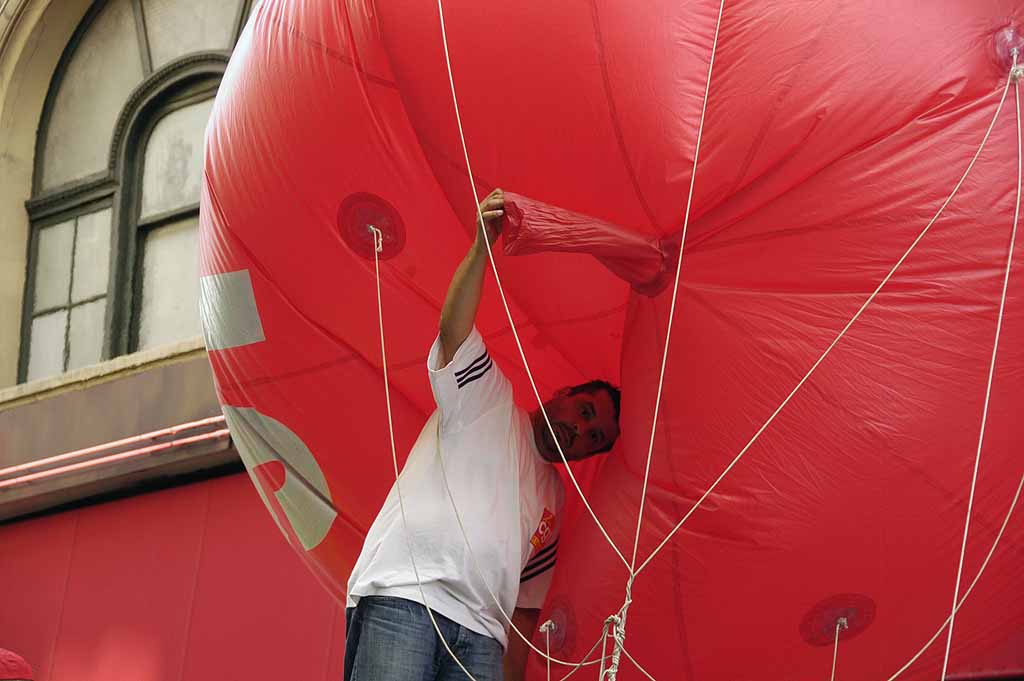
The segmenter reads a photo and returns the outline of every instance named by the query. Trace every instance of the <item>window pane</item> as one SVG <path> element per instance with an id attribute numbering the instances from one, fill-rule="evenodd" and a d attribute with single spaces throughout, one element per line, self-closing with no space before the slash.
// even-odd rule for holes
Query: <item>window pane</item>
<path id="1" fill-rule="evenodd" d="M 106 293 L 108 284 L 109 264 L 111 245 L 110 241 L 111 209 L 107 209 L 94 213 L 80 216 L 78 220 L 73 272 L 72 293 L 72 302 L 78 302 L 84 299 Z"/>
<path id="2" fill-rule="evenodd" d="M 63 373 L 67 310 L 63 310 L 41 316 L 32 321 L 29 362 L 26 380 L 30 381 Z"/>
<path id="3" fill-rule="evenodd" d="M 198 307 L 198 258 L 196 243 L 198 218 L 194 217 L 184 221 L 155 229 L 147 234 L 144 243 L 141 301 L 139 311 L 139 350 L 161 344 L 201 335 Z"/>
<path id="4" fill-rule="evenodd" d="M 70 284 L 72 248 L 74 235 L 74 223 L 72 221 L 40 229 L 35 274 L 35 294 L 33 310 L 41 310 L 68 304 L 68 293 Z"/>
<path id="5" fill-rule="evenodd" d="M 75 49 L 57 93 L 44 147 L 42 185 L 47 189 L 107 168 L 110 143 L 117 118 L 130 93 L 143 77 L 134 17 L 130 0 L 111 0 L 95 20 Z"/>
<path id="6" fill-rule="evenodd" d="M 232 45 L 240 0 L 143 0 L 144 11 L 154 70 L 178 57 L 192 52 L 212 50 L 229 50 Z"/>
<path id="7" fill-rule="evenodd" d="M 179 109 L 165 116 L 156 126 L 149 139 L 145 154 L 142 190 L 142 218 L 198 202 L 201 187 L 203 138 L 205 128 L 212 109 L 213 98 Z"/>
<path id="8" fill-rule="evenodd" d="M 106 306 L 106 298 L 71 308 L 71 313 L 69 333 L 69 353 L 68 370 L 90 365 L 97 363 L 101 360 Z"/>

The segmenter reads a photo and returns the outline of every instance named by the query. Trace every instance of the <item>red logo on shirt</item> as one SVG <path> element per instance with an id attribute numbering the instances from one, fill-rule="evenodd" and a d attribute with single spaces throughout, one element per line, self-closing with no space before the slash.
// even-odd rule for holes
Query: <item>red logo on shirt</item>
<path id="1" fill-rule="evenodd" d="M 535 550 L 539 550 L 549 541 L 554 530 L 555 522 L 555 515 L 545 507 L 540 524 L 530 541 Z"/>

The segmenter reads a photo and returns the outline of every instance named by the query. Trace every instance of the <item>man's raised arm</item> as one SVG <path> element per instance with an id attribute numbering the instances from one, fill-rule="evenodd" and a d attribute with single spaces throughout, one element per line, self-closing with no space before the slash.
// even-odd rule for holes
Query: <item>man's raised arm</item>
<path id="1" fill-rule="evenodd" d="M 440 320 L 440 337 L 443 354 L 443 365 L 447 365 L 472 330 L 480 301 L 484 276 L 488 260 L 487 251 L 488 245 L 493 245 L 499 235 L 504 211 L 504 197 L 501 189 L 495 189 L 481 202 L 480 213 L 483 218 L 483 225 L 477 219 L 477 229 L 475 241 L 453 276 L 442 308 Z"/>

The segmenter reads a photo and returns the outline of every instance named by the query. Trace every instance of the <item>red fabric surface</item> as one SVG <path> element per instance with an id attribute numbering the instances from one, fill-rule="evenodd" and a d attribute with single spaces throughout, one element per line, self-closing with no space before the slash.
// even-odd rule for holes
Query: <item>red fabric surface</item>
<path id="1" fill-rule="evenodd" d="M 939 208 L 981 142 L 1009 70 L 1007 44 L 1020 44 L 1019 6 L 1008 0 L 952 0 L 905 4 L 866 2 L 726 2 L 711 87 L 639 549 L 642 561 L 712 483 L 814 363 Z M 920 649 L 949 616 L 1016 191 L 1017 135 L 1011 98 L 972 174 L 944 214 L 834 351 L 634 585 L 627 648 L 658 679 L 823 678 L 833 653 L 802 638 L 802 622 L 847 593 L 875 604 L 870 625 L 840 642 L 839 677 L 886 680 Z M 451 101 L 436 4 L 389 0 L 369 4 L 264 1 L 240 41 L 221 87 L 208 132 L 201 224 L 202 274 L 248 270 L 266 340 L 209 354 L 224 405 L 256 409 L 286 425 L 312 451 L 339 516 L 327 537 L 335 551 L 297 549 L 338 599 L 358 543 L 392 483 L 372 260 L 343 207 L 354 194 L 377 196 L 389 250 L 380 270 L 398 450 L 405 452 L 433 407 L 424 364 L 449 278 L 470 243 L 474 207 Z M 631 554 L 672 287 L 637 287 L 659 268 L 674 276 L 718 2 L 477 3 L 445 2 L 449 48 L 477 189 L 516 192 L 508 251 L 495 257 L 540 393 L 599 376 L 623 385 L 622 439 L 606 460 L 587 465 L 588 495 L 621 551 Z M 1013 270 L 961 589 L 971 584 L 1003 521 L 1021 475 L 1018 379 L 1024 374 L 1024 280 Z M 565 622 L 553 653 L 574 660 L 585 654 L 623 600 L 626 573 L 589 518 L 575 507 L 576 527 L 565 539 L 545 614 Z M 957 619 L 950 668 L 1023 671 L 1004 646 L 1024 628 L 1024 592 L 1016 586 L 1024 529 L 1018 512 Z M 491 278 L 477 324 L 528 409 L 536 405 Z M 935 678 L 945 644 L 941 637 L 902 678 Z M 544 665 L 534 657 L 530 678 L 542 679 Z M 627 663 L 619 679 L 640 678 Z"/>

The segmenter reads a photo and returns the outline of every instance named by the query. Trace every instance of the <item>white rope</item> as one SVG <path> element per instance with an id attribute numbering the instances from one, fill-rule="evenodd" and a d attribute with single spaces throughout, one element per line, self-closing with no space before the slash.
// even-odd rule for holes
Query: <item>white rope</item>
<path id="1" fill-rule="evenodd" d="M 639 574 L 663 548 L 745 454 L 764 431 L 795 395 L 870 304 L 934 224 L 957 193 L 971 171 L 987 142 L 1003 105 L 1010 83 L 1009 74 L 1000 101 L 978 149 L 957 184 L 932 218 L 849 321 L 788 395 L 713 483 L 637 569 L 634 574 Z"/>
<path id="2" fill-rule="evenodd" d="M 428 604 L 418 570 L 408 529 L 405 507 L 401 487 L 397 456 L 394 438 L 392 412 L 390 398 L 381 297 L 379 262 L 379 253 L 382 249 L 382 231 L 370 225 L 375 241 L 374 256 L 378 312 L 381 343 L 383 376 L 384 381 L 390 443 L 403 527 L 410 559 L 423 605 L 440 640 L 451 657 L 471 681 L 476 681 L 472 674 L 468 671 L 449 645 L 440 629 Z"/>
<path id="3" fill-rule="evenodd" d="M 628 605 L 624 605 L 616 617 L 612 630 L 614 645 L 612 653 L 612 657 L 607 674 L 609 681 L 616 681 L 620 660 L 621 652 L 625 642 L 626 620 Z"/>
<path id="4" fill-rule="evenodd" d="M 1022 475 L 1001 526 L 987 554 L 974 578 L 960 599 L 957 609 L 961 608 L 974 589 L 991 560 L 1008 525 L 1010 519 L 1024 489 L 1024 475 Z M 949 623 L 951 618 L 947 617 L 943 623 L 923 646 L 898 670 L 885 680 L 894 681 L 925 653 L 928 648 L 935 642 Z M 623 646 L 622 652 L 639 671 L 652 681 L 656 681 L 653 676 L 642 667 L 632 656 L 627 648 Z"/>
<path id="5" fill-rule="evenodd" d="M 609 681 L 616 681 L 620 663 L 621 654 L 625 644 L 627 615 L 632 602 L 632 588 L 635 576 L 631 575 L 627 578 L 625 600 L 617 613 L 609 617 L 606 621 L 611 627 L 614 645 L 606 675 Z M 602 676 L 602 681 L 606 677 Z"/>
<path id="6" fill-rule="evenodd" d="M 652 681 L 656 681 L 657 680 L 633 658 L 627 649 L 623 645 L 622 651 L 629 661 L 646 677 Z"/>
<path id="7" fill-rule="evenodd" d="M 1003 535 L 1024 487 L 1024 475 L 1022 475 L 1015 494 L 999 531 L 975 578 L 964 593 L 957 607 L 962 607 L 982 575 L 994 553 Z M 925 644 L 898 670 L 886 680 L 894 681 L 915 662 L 935 641 L 950 622 L 950 616 L 945 621 Z"/>
<path id="8" fill-rule="evenodd" d="M 521 357 L 534 394 L 546 424 L 562 460 L 566 465 L 566 471 L 587 510 L 608 543 L 629 570 L 630 565 L 616 545 L 597 516 L 582 490 L 567 460 L 552 426 L 532 374 L 503 289 L 489 240 L 486 234 L 483 218 L 480 209 L 480 201 L 476 188 L 468 154 L 468 149 L 463 129 L 453 76 L 446 34 L 442 0 L 438 0 L 438 6 L 443 46 L 457 124 L 471 189 L 475 200 L 479 227 L 486 243 L 488 255 L 499 293 L 510 324 L 511 330 Z"/>
<path id="9" fill-rule="evenodd" d="M 830 681 L 835 681 L 835 673 L 837 657 L 839 636 L 840 628 L 840 624 L 837 622 L 835 630 L 835 635 L 833 657 L 831 670 Z"/>
<path id="10" fill-rule="evenodd" d="M 601 638 L 596 642 L 584 657 L 583 660 L 587 660 L 590 656 L 597 648 L 605 637 L 604 632 Z M 585 665 L 581 663 L 575 667 L 559 680 L 561 681 L 565 681 Z M 601 660 L 596 660 L 585 663 L 587 664 L 595 664 L 604 660 L 604 655 L 602 651 L 602 656 Z"/>
<path id="11" fill-rule="evenodd" d="M 635 567 L 651 464 L 661 398 L 676 304 L 685 242 L 690 216 L 700 149 L 711 80 L 724 8 L 724 0 L 721 0 L 709 62 L 707 78 L 696 139 L 694 157 L 680 242 L 679 251 L 667 326 L 664 350 L 661 364 L 647 457 L 630 568 L 631 575 L 635 574 Z"/>
<path id="12" fill-rule="evenodd" d="M 837 619 L 835 631 L 835 635 L 833 656 L 830 681 L 835 681 L 835 675 L 838 647 L 840 630 L 848 627 L 847 618 L 841 617 Z"/>
<path id="13" fill-rule="evenodd" d="M 1019 85 L 1014 79 L 1017 116 L 1017 152 L 1018 160 L 1017 189 L 1011 237 L 1006 263 L 993 346 L 988 374 L 980 429 L 973 469 L 965 523 L 954 591 L 944 656 L 940 681 L 945 679 L 950 652 L 956 613 L 958 609 L 959 592 L 971 518 L 976 490 L 977 479 L 988 416 L 994 373 L 1003 321 L 1008 284 L 1012 263 L 1018 224 L 1021 195 L 1022 165 Z M 1017 48 L 1013 49 L 1012 79 L 1017 63 Z"/>
<path id="14" fill-rule="evenodd" d="M 704 93 L 695 144 L 694 156 L 679 247 L 678 257 L 666 330 L 666 334 L 654 409 L 638 514 L 624 602 L 614 619 L 613 630 L 615 644 L 607 676 L 608 681 L 616 681 L 620 662 L 620 656 L 625 644 L 627 617 L 632 600 L 632 588 L 636 575 L 636 561 L 641 531 L 647 491 L 663 388 L 681 274 L 683 253 L 691 211 L 697 169 L 712 75 L 720 32 L 725 0 L 721 0 L 712 44 Z"/>
<path id="15" fill-rule="evenodd" d="M 607 641 L 609 633 L 609 627 L 613 625 L 614 616 L 606 618 L 602 632 L 602 640 L 601 665 L 599 672 L 598 681 L 605 681 L 607 672 L 605 662 L 608 658 L 607 654 Z"/>
<path id="16" fill-rule="evenodd" d="M 548 620 L 542 624 L 539 630 L 545 634 L 546 644 L 546 675 L 547 681 L 551 681 L 551 670 L 550 647 L 550 632 L 555 626 L 551 620 Z"/>
<path id="17" fill-rule="evenodd" d="M 1022 475 L 1001 526 L 987 554 L 974 578 L 960 599 L 957 609 L 962 607 L 985 571 L 1006 529 L 1024 488 L 1024 475 Z M 894 681 L 925 653 L 928 648 L 935 642 L 949 623 L 951 618 L 947 617 L 943 623 L 925 644 L 899 669 L 885 680 Z M 652 675 L 639 665 L 629 652 L 627 648 L 623 647 L 623 653 L 650 681 L 656 681 Z M 836 661 L 836 652 L 834 652 L 832 677 L 833 681 Z M 838 621 L 837 626 L 842 625 Z"/>

